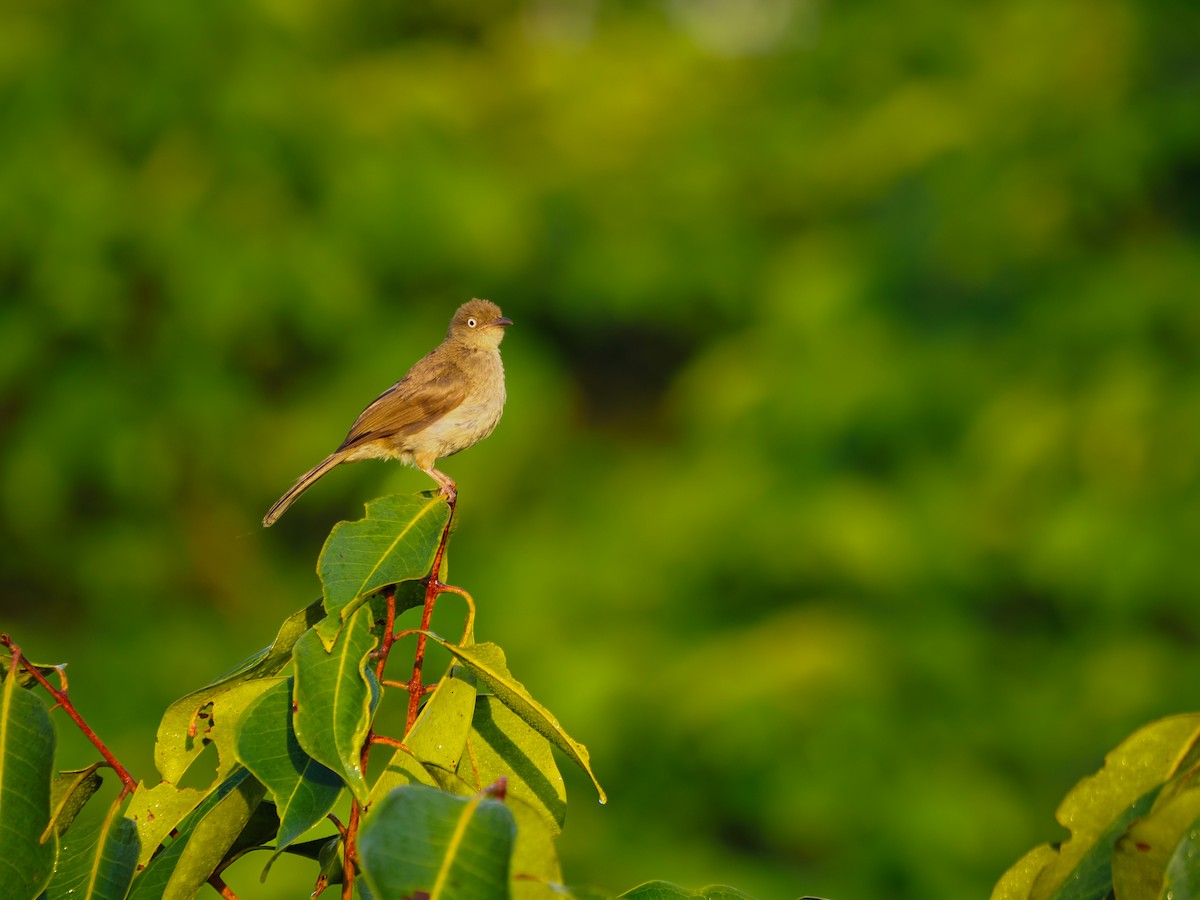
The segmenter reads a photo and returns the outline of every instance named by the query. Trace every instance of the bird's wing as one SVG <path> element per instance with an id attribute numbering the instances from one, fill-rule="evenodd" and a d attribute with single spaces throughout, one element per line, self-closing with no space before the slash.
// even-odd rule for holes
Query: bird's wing
<path id="1" fill-rule="evenodd" d="M 438 354 L 431 354 L 417 362 L 405 377 L 382 394 L 359 415 L 339 449 L 343 450 L 384 437 L 400 434 L 409 435 L 419 433 L 463 403 L 468 391 L 466 374 L 451 358 Z"/>

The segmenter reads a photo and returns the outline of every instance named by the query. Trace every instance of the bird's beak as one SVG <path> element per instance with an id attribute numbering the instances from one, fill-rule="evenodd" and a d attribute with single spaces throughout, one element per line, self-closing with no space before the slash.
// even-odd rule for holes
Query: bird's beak
<path id="1" fill-rule="evenodd" d="M 502 327 L 511 325 L 514 323 L 510 318 L 501 316 L 490 324 L 495 327 Z"/>

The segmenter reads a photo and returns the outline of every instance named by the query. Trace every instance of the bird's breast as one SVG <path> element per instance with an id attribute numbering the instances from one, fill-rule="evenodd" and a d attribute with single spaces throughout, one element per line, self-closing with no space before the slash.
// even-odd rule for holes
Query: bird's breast
<path id="1" fill-rule="evenodd" d="M 471 389 L 461 404 L 410 439 L 422 451 L 433 454 L 439 459 L 452 455 L 465 449 L 492 433 L 501 417 L 506 399 L 503 366 L 498 352 L 490 352 L 472 360 L 473 366 L 469 373 Z"/>

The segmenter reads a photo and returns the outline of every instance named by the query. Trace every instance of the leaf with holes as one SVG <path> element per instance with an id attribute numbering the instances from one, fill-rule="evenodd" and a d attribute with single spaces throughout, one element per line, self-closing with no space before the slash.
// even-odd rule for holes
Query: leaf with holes
<path id="1" fill-rule="evenodd" d="M 161 720 L 155 744 L 155 763 L 164 780 L 176 784 L 210 740 L 217 740 L 222 764 L 215 781 L 221 781 L 228 773 L 228 761 L 232 759 L 232 728 L 222 726 L 235 724 L 248 705 L 269 685 L 261 683 L 262 679 L 273 678 L 290 663 L 295 643 L 324 616 L 320 601 L 315 601 L 307 607 L 291 615 L 285 620 L 272 644 L 256 653 L 229 672 L 202 688 L 172 703 Z"/>

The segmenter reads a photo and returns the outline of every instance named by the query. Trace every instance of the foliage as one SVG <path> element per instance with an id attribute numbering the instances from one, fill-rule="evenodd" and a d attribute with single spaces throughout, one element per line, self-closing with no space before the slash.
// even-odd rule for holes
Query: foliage
<path id="1" fill-rule="evenodd" d="M 424 488 L 420 474 L 378 464 L 341 467 L 265 536 L 257 524 L 270 501 L 341 440 L 354 415 L 441 337 L 451 310 L 470 296 L 492 297 L 517 322 L 503 345 L 510 387 L 506 416 L 488 442 L 446 463 L 465 491 L 455 576 L 504 598 L 486 622 L 530 689 L 601 757 L 611 808 L 577 804 L 557 847 L 566 869 L 585 882 L 633 884 L 661 875 L 693 886 L 728 879 L 760 897 L 982 897 L 1021 849 L 1056 837 L 1046 810 L 1126 732 L 1173 711 L 1195 708 L 1200 477 L 1200 304 L 1197 3 L 1180 0 L 829 3 L 816 0 L 378 2 L 0 3 L 0 621 L 39 660 L 59 655 L 88 676 L 79 689 L 122 757 L 146 772 L 159 713 L 176 694 L 257 649 L 299 598 L 316 594 L 310 563 L 335 520 L 370 496 Z M 289 900 L 306 887 L 283 855 L 262 891 Z M 90 760 L 69 729 L 58 736 L 65 765 Z M 563 767 L 572 791 L 588 790 L 586 776 Z"/>
<path id="2" fill-rule="evenodd" d="M 1084 900 L 1114 897 L 1118 900 L 1154 900 L 1195 896 L 1200 882 L 1200 792 L 1195 781 L 1200 765 L 1200 715 L 1192 714 L 1164 719 L 1138 730 L 1106 757 L 1104 769 L 1076 785 L 1059 806 L 1057 820 L 1072 833 L 1061 846 L 1040 845 L 1012 866 L 993 891 L 992 900 Z"/>
<path id="3" fill-rule="evenodd" d="M 378 499 L 361 522 L 340 524 L 330 535 L 319 561 L 326 597 L 285 619 L 274 642 L 223 677 L 175 702 L 164 714 L 155 750 L 160 783 L 135 782 L 80 716 L 65 690 L 46 679 L 61 669 L 28 664 L 8 635 L 0 716 L 0 896 L 121 900 L 184 900 L 209 886 L 233 896 L 222 876 L 228 866 L 246 853 L 272 848 L 261 877 L 284 852 L 314 858 L 316 893 L 340 882 L 343 898 L 358 897 L 523 898 L 566 896 L 553 843 L 563 826 L 565 791 L 550 749 L 555 745 L 590 774 L 603 801 L 585 749 L 510 675 L 499 647 L 473 639 L 474 603 L 466 592 L 440 582 L 454 509 L 436 492 Z M 49 712 L 32 687 L 43 686 L 112 764 L 125 787 L 100 819 L 76 818 L 99 786 L 95 767 L 51 778 L 56 736 Z M 449 590 L 468 600 L 467 624 L 459 641 L 448 641 L 427 630 L 435 599 Z M 375 713 L 393 690 L 404 698 L 408 713 L 402 737 L 387 737 L 377 730 Z M 421 676 L 429 638 L 454 655 L 445 676 L 427 690 Z M 398 639 L 416 639 L 412 677 L 400 683 L 384 677 Z M 393 749 L 387 765 L 372 779 L 367 766 L 373 746 Z M 413 605 L 422 607 L 420 626 L 396 631 L 397 615 Z M 331 813 L 345 793 L 350 797 L 350 817 L 344 825 Z M 181 786 L 186 776 L 202 786 Z"/>

